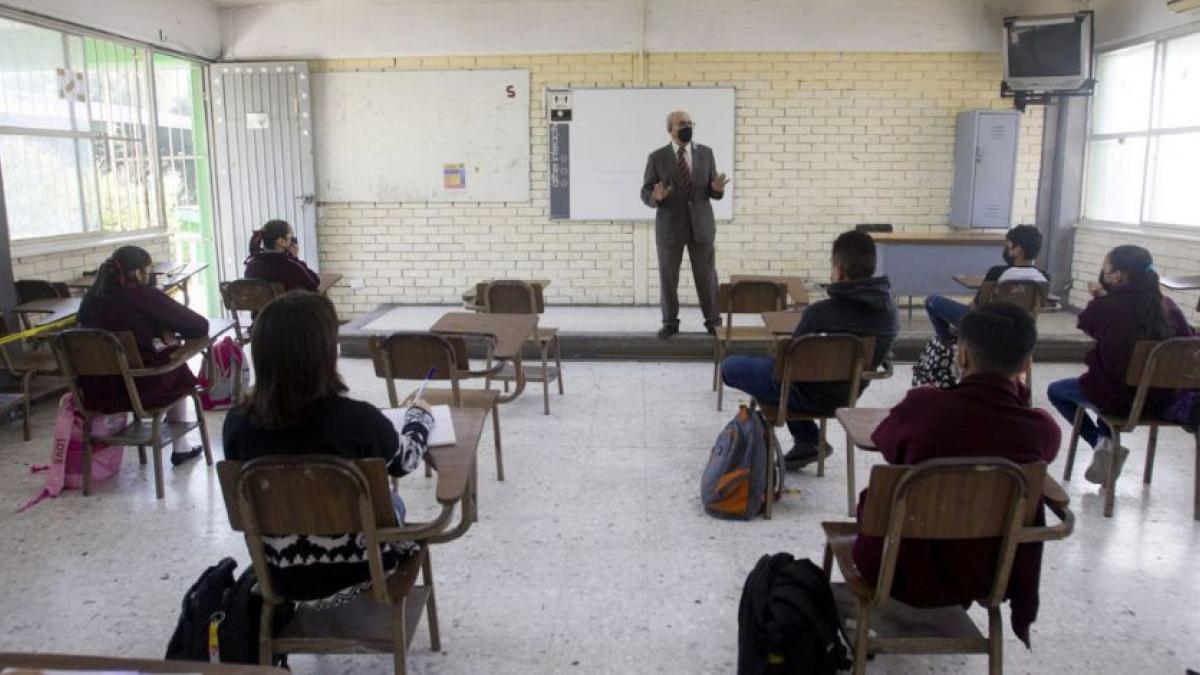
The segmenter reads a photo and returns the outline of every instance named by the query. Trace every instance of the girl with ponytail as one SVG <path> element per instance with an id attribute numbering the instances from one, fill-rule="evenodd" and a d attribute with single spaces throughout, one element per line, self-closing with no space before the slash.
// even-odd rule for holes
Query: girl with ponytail
<path id="1" fill-rule="evenodd" d="M 152 284 L 153 271 L 151 256 L 143 249 L 133 246 L 125 246 L 118 249 L 99 266 L 94 283 L 82 299 L 78 319 L 80 327 L 132 333 L 142 362 L 146 368 L 169 364 L 175 338 L 189 339 L 204 337 L 208 334 L 208 320 L 172 299 Z M 196 387 L 196 378 L 185 365 L 162 375 L 137 378 L 135 384 L 144 407 L 160 407 L 170 404 Z M 107 414 L 130 411 L 131 405 L 121 376 L 79 376 L 78 383 L 82 394 L 91 409 Z M 177 465 L 197 456 L 202 448 L 190 446 L 185 436 L 174 440 L 171 458 L 172 464 Z M 182 420 L 186 414 L 186 398 L 166 413 L 169 420 Z"/>
<path id="2" fill-rule="evenodd" d="M 300 289 L 314 291 L 319 287 L 320 277 L 298 258 L 298 244 L 291 226 L 284 220 L 271 220 L 253 233 L 249 243 L 249 255 L 246 259 L 244 277 L 280 283 L 286 290 Z"/>
<path id="3" fill-rule="evenodd" d="M 1079 407 L 1110 414 L 1123 415 L 1129 413 L 1135 394 L 1135 388 L 1125 383 L 1125 377 L 1136 342 L 1191 335 L 1192 331 L 1179 307 L 1161 294 L 1158 275 L 1150 252 L 1140 246 L 1122 245 L 1111 250 L 1104 259 L 1099 277 L 1100 286 L 1094 293 L 1094 298 L 1078 317 L 1078 327 L 1095 340 L 1095 344 L 1085 357 L 1086 372 L 1079 378 L 1070 378 L 1050 383 L 1047 393 L 1051 402 L 1068 421 L 1072 421 Z M 1116 462 L 1114 476 L 1119 474 L 1129 451 L 1124 446 L 1113 447 L 1111 430 L 1100 420 L 1095 421 L 1085 413 L 1080 435 L 1095 449 L 1092 461 L 1085 473 L 1085 479 L 1101 485 L 1108 475 L 1110 462 Z M 1152 415 L 1162 415 L 1178 395 L 1174 390 L 1150 390 L 1146 403 L 1146 412 Z"/>

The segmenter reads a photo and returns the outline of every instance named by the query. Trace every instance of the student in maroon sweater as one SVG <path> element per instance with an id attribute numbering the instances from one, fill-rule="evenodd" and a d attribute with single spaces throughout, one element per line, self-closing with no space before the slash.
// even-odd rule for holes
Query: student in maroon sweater
<path id="1" fill-rule="evenodd" d="M 95 281 L 82 300 L 77 320 L 81 327 L 132 333 L 144 367 L 153 367 L 167 364 L 178 340 L 205 337 L 208 331 L 207 319 L 177 302 L 151 284 L 152 260 L 148 252 L 136 246 L 118 248 L 98 269 Z M 161 407 L 177 400 L 196 387 L 196 378 L 186 365 L 165 374 L 135 379 L 135 385 L 143 406 L 147 408 Z M 123 380 L 118 376 L 79 376 L 79 388 L 88 408 L 104 413 L 117 413 L 132 410 Z M 171 462 L 176 465 L 196 457 L 201 451 L 200 447 L 189 447 L 185 436 L 174 440 Z M 170 420 L 186 419 L 187 402 L 185 398 L 167 412 Z"/>
<path id="2" fill-rule="evenodd" d="M 1096 340 L 1095 344 L 1085 357 L 1086 371 L 1081 377 L 1064 379 L 1051 383 L 1047 391 L 1050 402 L 1071 423 L 1079 406 L 1090 410 L 1119 415 L 1129 413 L 1137 389 L 1124 383 L 1135 343 L 1140 340 L 1160 340 L 1191 335 L 1192 331 L 1184 315 L 1173 301 L 1161 295 L 1158 276 L 1150 253 L 1140 246 L 1124 245 L 1115 248 L 1105 257 L 1099 279 L 1101 287 L 1094 292 L 1095 297 L 1078 317 L 1078 328 Z M 1112 448 L 1110 429 L 1102 421 L 1085 414 L 1080 436 L 1095 449 L 1091 463 L 1085 472 L 1085 480 L 1101 485 L 1107 477 L 1109 464 L 1116 450 L 1115 475 L 1119 475 L 1129 451 L 1126 447 Z M 1174 401 L 1179 392 L 1171 390 L 1150 390 L 1145 411 L 1152 415 L 1161 415 Z"/>
<path id="3" fill-rule="evenodd" d="M 943 457 L 1001 457 L 1019 464 L 1041 461 L 1053 462 L 1062 436 L 1050 413 L 1028 407 L 1028 391 L 1017 381 L 1032 353 L 1037 337 L 1035 320 L 1022 309 L 1010 304 L 989 304 L 974 309 L 961 320 L 958 359 L 963 377 L 957 386 L 947 389 L 924 387 L 912 389 L 873 433 L 872 439 L 888 463 L 908 465 Z M 988 594 L 998 554 L 998 538 L 953 541 L 905 540 L 900 549 L 892 590 L 893 597 L 910 605 L 930 607 L 968 604 Z M 1041 555 L 1041 544 L 1023 544 L 1018 547 L 1006 595 L 1011 603 L 1011 621 L 1015 635 L 1029 645 L 1029 628 L 1037 616 Z M 877 579 L 882 556 L 883 538 L 859 536 L 852 551 L 856 565 L 869 581 Z M 861 521 L 867 490 L 860 495 L 858 514 Z"/>
<path id="4" fill-rule="evenodd" d="M 298 244 L 291 226 L 284 220 L 270 220 L 260 229 L 254 232 L 250 240 L 249 255 L 245 261 L 244 278 L 255 279 L 280 283 L 287 290 L 317 290 L 321 277 L 298 258 Z"/>

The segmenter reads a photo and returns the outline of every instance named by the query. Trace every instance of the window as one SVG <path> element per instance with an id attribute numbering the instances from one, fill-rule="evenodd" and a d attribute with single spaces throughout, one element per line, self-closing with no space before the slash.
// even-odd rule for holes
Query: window
<path id="1" fill-rule="evenodd" d="M 148 51 L 121 43 L 77 35 L 0 18 L 0 152 L 11 239 L 18 240 L 93 232 L 123 232 L 159 227 L 158 197 L 148 134 L 152 121 L 148 80 Z"/>
<path id="2" fill-rule="evenodd" d="M 1142 225 L 1200 226 L 1200 190 L 1195 189 L 1195 176 L 1200 174 L 1200 32 L 1101 54 L 1097 60 L 1097 87 L 1093 107 L 1085 182 L 1084 216 L 1086 220 Z"/>

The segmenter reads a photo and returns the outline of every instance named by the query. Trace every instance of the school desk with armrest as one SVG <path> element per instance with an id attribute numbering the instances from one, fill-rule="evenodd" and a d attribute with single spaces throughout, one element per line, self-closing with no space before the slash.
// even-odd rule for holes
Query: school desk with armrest
<path id="1" fill-rule="evenodd" d="M 786 305 L 787 289 L 783 283 L 758 280 L 740 280 L 727 284 L 720 284 L 718 291 L 718 311 L 725 314 L 723 325 L 716 327 L 713 343 L 713 390 L 717 392 L 717 411 L 722 410 L 724 384 L 719 374 L 721 362 L 728 349 L 735 344 L 746 344 L 761 343 L 770 346 L 775 342 L 769 328 L 758 326 L 734 326 L 734 316 L 738 314 L 781 312 Z"/>

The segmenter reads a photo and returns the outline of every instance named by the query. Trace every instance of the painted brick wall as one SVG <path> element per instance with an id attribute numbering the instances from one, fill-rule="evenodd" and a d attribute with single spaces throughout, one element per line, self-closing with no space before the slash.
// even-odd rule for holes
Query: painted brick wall
<path id="1" fill-rule="evenodd" d="M 43 279 L 53 281 L 66 281 L 78 277 L 86 270 L 94 270 L 120 245 L 108 244 L 103 246 L 66 252 L 14 258 L 13 263 L 14 279 Z M 130 242 L 147 250 L 154 261 L 161 261 L 169 259 L 169 237 L 164 236 L 152 239 Z"/>
<path id="2" fill-rule="evenodd" d="M 966 109 L 1011 107 L 998 97 L 999 56 L 991 53 L 669 53 L 648 55 L 646 85 L 736 86 L 736 158 L 716 158 L 737 185 L 734 221 L 718 224 L 718 270 L 723 278 L 733 273 L 788 273 L 823 281 L 828 273 L 828 246 L 837 233 L 861 222 L 892 222 L 900 231 L 925 232 L 945 229 L 949 210 L 955 113 Z M 360 314 L 384 302 L 455 303 L 461 291 L 476 279 L 501 277 L 550 278 L 548 301 L 567 304 L 658 303 L 657 267 L 651 223 L 551 221 L 548 217 L 547 138 L 542 90 L 551 87 L 640 85 L 634 54 L 524 56 L 339 60 L 312 62 L 314 71 L 411 69 L 518 68 L 531 70 L 531 200 L 527 203 L 324 203 L 319 205 L 321 267 L 363 281 L 362 290 L 343 283 L 332 295 L 346 315 Z M 1033 222 L 1041 144 L 1041 115 L 1033 111 L 1023 119 L 1013 223 Z M 681 299 L 695 302 L 689 270 L 681 274 Z"/>
<path id="3" fill-rule="evenodd" d="M 1200 240 L 1149 235 L 1143 232 L 1131 232 L 1088 228 L 1084 227 L 1076 230 L 1072 270 L 1073 281 L 1069 302 L 1078 307 L 1084 307 L 1090 298 L 1087 291 L 1088 282 L 1097 280 L 1103 259 L 1106 253 L 1118 245 L 1133 244 L 1147 248 L 1153 257 L 1155 266 L 1163 276 L 1182 275 L 1196 275 L 1200 269 Z M 1193 325 L 1200 323 L 1200 313 L 1197 309 L 1197 304 L 1200 299 L 1200 291 L 1172 292 L 1164 290 L 1192 320 Z"/>

